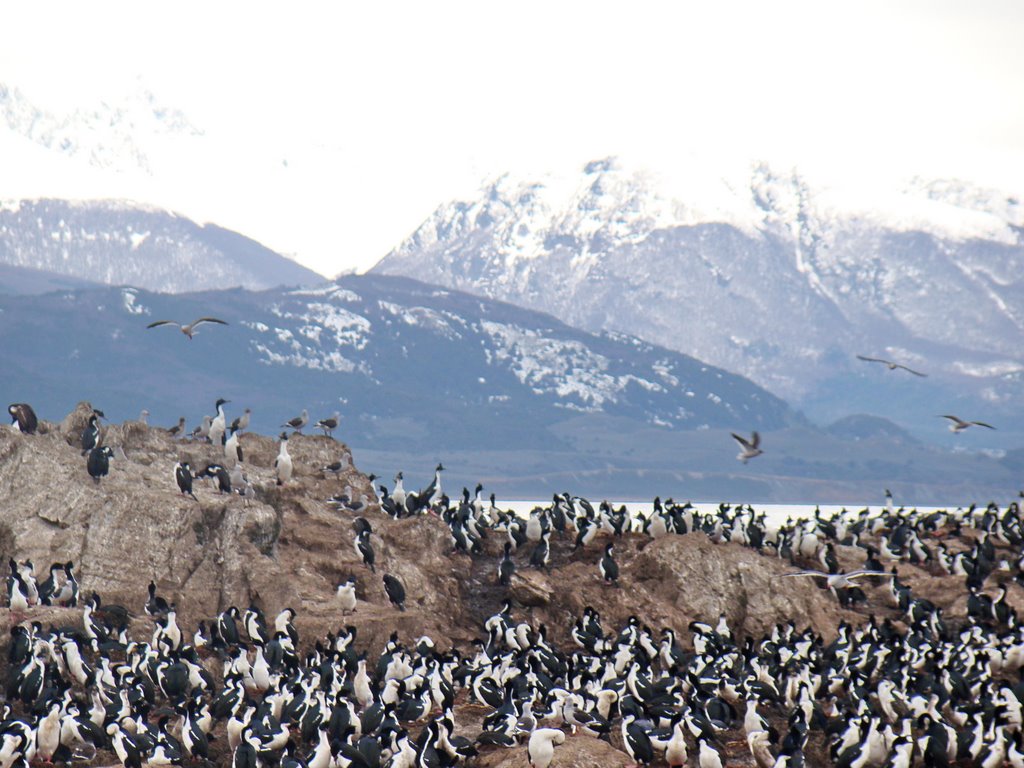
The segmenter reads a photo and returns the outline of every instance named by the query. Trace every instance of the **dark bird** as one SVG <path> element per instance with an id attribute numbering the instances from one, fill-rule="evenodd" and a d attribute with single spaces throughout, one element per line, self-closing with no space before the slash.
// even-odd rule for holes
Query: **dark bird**
<path id="1" fill-rule="evenodd" d="M 958 434 L 971 426 L 979 426 L 991 429 L 996 429 L 991 424 L 978 421 L 965 421 L 954 415 L 941 415 L 940 417 L 951 421 L 949 428 L 954 434 Z"/>
<path id="2" fill-rule="evenodd" d="M 157 321 L 147 325 L 147 329 L 168 325 L 177 326 L 190 340 L 195 335 L 197 326 L 206 323 L 229 325 L 226 321 L 211 317 L 202 317 L 188 324 L 181 324 L 175 321 L 165 320 Z"/>
<path id="3" fill-rule="evenodd" d="M 404 604 L 406 597 L 405 588 L 397 578 L 389 574 L 383 575 L 383 581 L 387 595 L 391 603 L 395 605 L 401 611 L 405 611 Z"/>
<path id="4" fill-rule="evenodd" d="M 315 427 L 323 430 L 325 435 L 332 437 L 333 435 L 333 430 L 336 429 L 340 421 L 340 412 L 335 411 L 332 416 L 320 420 L 316 423 Z"/>
<path id="5" fill-rule="evenodd" d="M 220 493 L 231 493 L 232 488 L 230 474 L 223 465 L 215 464 L 209 464 L 202 470 L 193 476 L 197 478 L 211 478 L 215 480 Z"/>
<path id="6" fill-rule="evenodd" d="M 109 461 L 113 454 L 112 448 L 107 447 L 101 447 L 97 446 L 89 452 L 87 460 L 87 471 L 97 485 L 101 478 L 106 476 L 109 471 Z"/>
<path id="7" fill-rule="evenodd" d="M 282 427 L 291 428 L 296 431 L 301 433 L 301 431 L 306 425 L 309 419 L 307 410 L 303 409 L 302 414 L 287 421 L 280 426 Z"/>
<path id="8" fill-rule="evenodd" d="M 84 429 L 81 437 L 82 455 L 86 454 L 94 448 L 98 446 L 100 442 L 99 412 L 95 411 L 90 415 L 87 426 Z"/>
<path id="9" fill-rule="evenodd" d="M 599 562 L 599 570 L 602 577 L 606 584 L 612 584 L 618 587 L 618 582 L 619 568 L 613 557 L 613 542 L 608 542 L 605 546 L 604 554 Z"/>
<path id="10" fill-rule="evenodd" d="M 510 585 L 512 577 L 515 571 L 515 565 L 511 555 L 511 542 L 505 542 L 504 547 L 504 554 L 498 566 L 498 580 L 499 584 L 506 587 Z"/>
<path id="11" fill-rule="evenodd" d="M 760 440 L 759 432 L 754 431 L 749 440 L 735 433 L 731 433 L 732 438 L 737 441 L 741 448 L 741 453 L 737 455 L 737 459 L 745 464 L 750 459 L 762 454 L 764 452 L 759 448 Z"/>
<path id="12" fill-rule="evenodd" d="M 871 362 L 883 364 L 887 366 L 889 370 L 903 369 L 912 374 L 921 377 L 926 377 L 927 374 L 912 369 L 900 363 L 884 359 L 857 355 L 857 359 L 868 362 Z"/>
<path id="13" fill-rule="evenodd" d="M 168 434 L 173 438 L 181 437 L 185 435 L 186 418 L 182 416 L 176 425 L 168 429 Z"/>
<path id="14" fill-rule="evenodd" d="M 371 530 L 363 529 L 357 532 L 355 543 L 355 552 L 361 556 L 363 564 L 370 568 L 371 572 L 375 572 L 375 553 L 370 540 Z"/>
<path id="15" fill-rule="evenodd" d="M 174 468 L 174 476 L 178 487 L 181 493 L 185 495 L 191 496 L 194 500 L 198 500 L 193 491 L 193 475 L 188 461 L 179 461 Z"/>
<path id="16" fill-rule="evenodd" d="M 34 411 L 31 406 L 25 403 L 16 403 L 9 405 L 8 411 L 12 418 L 12 424 L 16 424 L 20 432 L 27 434 L 35 434 L 38 427 L 38 420 Z"/>

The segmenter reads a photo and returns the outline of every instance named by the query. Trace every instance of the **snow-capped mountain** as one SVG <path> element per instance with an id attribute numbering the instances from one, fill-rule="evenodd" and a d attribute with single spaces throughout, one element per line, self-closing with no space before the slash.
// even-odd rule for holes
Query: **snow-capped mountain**
<path id="1" fill-rule="evenodd" d="M 536 423 L 551 423 L 587 413 L 619 417 L 650 425 L 691 429 L 718 427 L 773 429 L 803 422 L 784 402 L 744 379 L 688 357 L 619 334 L 594 335 L 568 327 L 547 315 L 401 278 L 352 276 L 313 288 L 209 292 L 175 296 L 128 288 L 96 289 L 3 300 L 5 342 L 26 353 L 43 346 L 59 372 L 68 361 L 84 369 L 71 388 L 77 390 L 83 378 L 102 377 L 118 388 L 129 366 L 146 357 L 172 366 L 193 365 L 229 389 L 254 389 L 257 380 L 279 380 L 289 384 L 250 394 L 287 410 L 297 398 L 330 406 L 339 392 L 329 392 L 321 385 L 333 380 L 346 402 L 363 399 L 357 410 L 381 417 L 403 415 L 431 425 L 432 413 L 448 420 L 466 409 L 481 409 Z M 198 316 L 213 312 L 231 324 L 205 331 L 191 343 L 164 329 L 146 329 L 151 318 Z M 138 391 L 134 396 L 170 400 L 174 407 L 206 405 L 210 392 L 190 393 L 176 376 L 168 376 L 167 385 Z M 43 315 L 41 334 L 49 329 L 66 337 L 52 342 L 19 336 L 18 322 Z M 74 321 L 79 312 L 96 316 L 87 324 Z M 280 416 L 263 411 L 272 429 Z"/>
<path id="2" fill-rule="evenodd" d="M 306 407 L 314 420 L 341 411 L 340 437 L 355 447 L 359 467 L 387 476 L 399 469 L 426 474 L 440 458 L 465 485 L 481 480 L 499 492 L 537 499 L 565 489 L 642 498 L 659 491 L 682 498 L 730 498 L 844 500 L 873 499 L 884 486 L 915 499 L 974 498 L 1008 489 L 1016 477 L 989 456 L 951 454 L 888 439 L 884 423 L 836 437 L 812 427 L 781 400 L 743 378 L 631 336 L 587 333 L 567 326 L 546 314 L 400 277 L 351 276 L 314 288 L 168 294 L 115 286 L 0 298 L 0 340 L 7 363 L 1 389 L 8 402 L 30 401 L 43 418 L 58 418 L 86 398 L 113 419 L 134 418 L 143 407 L 151 411 L 150 423 L 171 425 L 183 414 L 193 427 L 220 396 L 230 400 L 229 415 L 253 408 L 253 429 L 271 433 Z M 210 312 L 228 321 L 228 326 L 205 327 L 190 341 L 174 328 L 145 328 L 154 318 L 196 318 Z M 730 431 L 761 431 L 766 454 L 748 465 L 739 465 Z M 967 467 L 969 474 L 961 481 L 953 469 Z"/>
<path id="3" fill-rule="evenodd" d="M 281 285 L 308 285 L 322 282 L 322 277 L 244 236 L 211 224 L 201 226 L 174 213 L 123 202 L 106 201 L 78 203 L 56 200 L 34 200 L 0 204 L 0 265 L 9 269 L 0 274 L 0 289 L 20 293 L 18 286 L 37 283 L 13 278 L 34 270 L 86 282 L 137 286 L 151 290 L 174 293 L 220 287 L 266 288 Z"/>
<path id="4" fill-rule="evenodd" d="M 120 104 L 100 102 L 88 107 L 79 107 L 67 112 L 56 112 L 36 103 L 17 88 L 0 82 L 0 124 L 42 148 L 58 152 L 68 157 L 80 158 L 94 167 L 119 171 L 153 171 L 146 138 L 159 137 L 199 137 L 204 134 L 181 110 L 161 104 L 152 92 L 141 87 Z"/>
<path id="5" fill-rule="evenodd" d="M 443 205 L 373 269 L 381 274 L 402 274 L 551 312 L 565 321 L 587 329 L 623 331 L 741 373 L 812 412 L 838 417 L 880 403 L 916 402 L 931 410 L 936 401 L 967 388 L 977 406 L 997 408 L 1018 396 L 1024 364 L 1024 307 L 1018 299 L 1024 286 L 1024 205 L 1016 196 L 954 180 L 924 180 L 857 187 L 812 182 L 794 170 L 781 173 L 762 163 L 730 179 L 678 170 L 660 175 L 608 159 L 589 163 L 575 177 L 552 179 L 497 178 L 476 198 Z M 853 357 L 858 353 L 899 359 L 931 373 L 936 399 L 922 399 L 919 383 L 883 377 Z M 898 397 L 884 390 L 891 385 L 902 388 Z"/>

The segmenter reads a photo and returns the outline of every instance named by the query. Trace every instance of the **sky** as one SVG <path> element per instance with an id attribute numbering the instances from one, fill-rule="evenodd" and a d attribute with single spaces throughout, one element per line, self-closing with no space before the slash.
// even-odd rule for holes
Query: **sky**
<path id="1" fill-rule="evenodd" d="M 484 181 L 505 172 L 527 175 L 578 170 L 588 160 L 616 154 L 656 166 L 681 156 L 721 164 L 765 159 L 843 177 L 889 175 L 956 176 L 1024 193 L 1024 4 L 1014 0 L 899 2 L 635 2 L 527 2 L 340 3 L 183 2 L 23 3 L 7 8 L 0 36 L 0 81 L 39 108 L 56 115 L 126 103 L 144 89 L 161 105 L 179 110 L 202 135 L 179 139 L 139 137 L 149 167 L 100 170 L 80 158 L 71 164 L 26 147 L 24 136 L 0 141 L 0 196 L 68 195 L 130 197 L 239 230 L 327 275 L 368 268 L 413 231 L 440 203 L 473 195 Z M 117 144 L 94 125 L 92 141 Z"/>

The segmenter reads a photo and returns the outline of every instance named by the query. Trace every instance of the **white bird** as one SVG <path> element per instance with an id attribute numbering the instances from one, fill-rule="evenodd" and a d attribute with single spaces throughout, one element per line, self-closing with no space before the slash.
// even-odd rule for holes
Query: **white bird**
<path id="1" fill-rule="evenodd" d="M 764 452 L 759 448 L 760 440 L 759 432 L 753 431 L 749 441 L 745 438 L 732 432 L 731 435 L 741 447 L 741 453 L 737 455 L 737 459 L 745 464 L 750 459 L 762 454 Z"/>
<path id="2" fill-rule="evenodd" d="M 723 768 L 721 756 L 708 742 L 705 738 L 699 736 L 698 741 L 699 752 L 698 761 L 699 768 Z"/>
<path id="3" fill-rule="evenodd" d="M 217 400 L 215 405 L 217 412 L 216 416 L 211 420 L 211 424 L 208 433 L 208 437 L 211 443 L 215 445 L 221 444 L 223 436 L 226 430 L 226 418 L 223 407 L 228 401 L 222 398 Z"/>
<path id="4" fill-rule="evenodd" d="M 870 357 L 859 355 L 855 356 L 861 361 L 880 363 L 886 365 L 889 370 L 903 369 L 914 375 L 921 377 L 926 377 L 927 374 L 912 369 L 903 364 L 892 361 L 886 359 Z"/>
<path id="5" fill-rule="evenodd" d="M 888 578 L 894 578 L 898 575 L 890 572 L 883 572 L 863 570 L 831 574 L 823 572 L 811 570 L 783 574 L 782 577 L 805 576 L 817 577 L 826 579 L 828 588 L 832 589 L 839 588 L 847 588 L 855 585 L 855 579 L 865 576 L 872 576 Z"/>
<path id="6" fill-rule="evenodd" d="M 347 614 L 355 611 L 357 603 L 354 579 L 349 578 L 347 582 L 342 583 L 338 585 L 336 593 L 342 613 Z"/>
<path id="7" fill-rule="evenodd" d="M 278 455 L 274 463 L 276 471 L 278 485 L 282 485 L 286 482 L 291 479 L 293 470 L 292 460 L 288 452 L 287 445 L 288 438 L 287 433 L 282 432 L 280 436 L 281 441 Z"/>
<path id="8" fill-rule="evenodd" d="M 996 429 L 991 424 L 978 421 L 965 421 L 954 415 L 941 415 L 940 417 L 951 421 L 949 428 L 954 434 L 958 434 L 971 426 L 979 426 L 991 429 Z"/>
<path id="9" fill-rule="evenodd" d="M 202 317 L 188 324 L 181 324 L 175 321 L 165 320 L 157 321 L 147 325 L 147 329 L 151 329 L 159 326 L 172 325 L 178 327 L 190 340 L 195 335 L 197 327 L 204 323 L 211 323 L 215 324 L 228 325 L 228 322 L 212 317 Z"/>
<path id="10" fill-rule="evenodd" d="M 559 729 L 549 728 L 541 728 L 531 732 L 528 744 L 528 762 L 534 768 L 548 768 L 552 760 L 555 744 L 563 744 L 565 740 L 565 733 Z"/>
<path id="11" fill-rule="evenodd" d="M 225 462 L 228 467 L 233 467 L 239 462 L 243 461 L 243 453 L 239 442 L 238 431 L 233 429 L 229 438 L 225 441 L 223 449 L 225 456 Z"/>

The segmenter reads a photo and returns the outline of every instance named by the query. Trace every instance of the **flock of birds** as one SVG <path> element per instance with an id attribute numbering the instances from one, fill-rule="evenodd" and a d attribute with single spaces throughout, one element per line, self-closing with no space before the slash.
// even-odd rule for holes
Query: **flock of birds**
<path id="1" fill-rule="evenodd" d="M 366 570 L 376 574 L 375 525 L 388 530 L 385 516 L 446 525 L 451 551 L 486 558 L 488 538 L 502 543 L 493 582 L 507 596 L 470 647 L 440 651 L 426 635 L 406 644 L 396 633 L 377 655 L 358 644 L 357 578 L 346 578 L 333 595 L 344 628 L 301 643 L 290 607 L 269 621 L 257 606 L 230 608 L 191 629 L 180 627 L 176 607 L 150 584 L 142 611 L 152 617 L 152 634 L 132 636 L 130 610 L 81 593 L 73 562 L 54 562 L 40 581 L 31 562 L 10 560 L 7 582 L 12 624 L 0 735 L 0 768 L 92 758 L 98 749 L 111 749 L 125 767 L 227 762 L 238 768 L 277 764 L 284 768 L 438 768 L 470 764 L 481 750 L 524 749 L 533 768 L 556 766 L 568 732 L 584 731 L 621 746 L 636 764 L 722 768 L 738 758 L 738 741 L 758 768 L 795 768 L 829 763 L 844 768 L 911 768 L 916 765 L 1023 766 L 1024 630 L 1006 596 L 1024 584 L 1024 518 L 1018 503 L 927 513 L 895 508 L 889 493 L 885 508 L 790 519 L 776 527 L 748 506 L 722 505 L 710 512 L 658 498 L 647 515 L 563 493 L 523 518 L 484 498 L 482 485 L 451 500 L 442 488 L 442 464 L 423 490 L 406 490 L 401 472 L 367 504 L 346 493 L 325 499 L 353 522 L 353 547 Z M 795 567 L 781 578 L 815 578 L 844 608 L 869 613 L 860 626 L 842 621 L 833 640 L 786 617 L 764 636 L 740 635 L 727 620 L 654 630 L 635 615 L 610 628 L 591 604 L 556 634 L 516 609 L 509 595 L 519 568 L 552 569 L 595 548 L 595 582 L 630 589 L 629 571 L 616 561 L 616 548 L 685 534 L 706 537 L 711 544 L 737 543 Z M 956 616 L 913 590 L 904 573 L 910 565 L 963 581 L 964 612 Z M 81 606 L 81 623 L 52 628 L 30 619 L 36 605 Z M 83 452 L 100 448 L 102 412 L 94 412 L 82 434 Z M 394 611 L 406 610 L 406 586 L 384 573 L 385 592 Z M 8 409 L 20 431 L 30 435 L 35 414 L 23 404 Z M 226 401 L 219 400 L 206 441 L 217 437 Z M 288 434 L 283 433 L 276 480 L 283 483 Z M 838 555 L 862 561 L 859 569 L 843 572 Z M 297 432 L 310 423 L 306 412 L 285 424 Z"/>
<path id="2" fill-rule="evenodd" d="M 755 430 L 750 438 L 734 433 L 730 434 L 740 447 L 740 452 L 735 458 L 745 464 L 749 460 L 764 453 L 760 446 L 760 434 Z M 960 433 L 972 426 L 977 426 L 995 430 L 993 426 L 986 422 L 965 420 L 955 415 L 949 414 L 944 414 L 939 417 L 949 420 L 949 430 L 955 434 Z M 898 362 L 882 358 L 861 355 L 857 354 L 857 359 L 866 362 L 876 363 L 884 365 L 891 371 L 902 370 L 919 377 L 928 377 L 925 373 L 918 371 Z"/>
<path id="3" fill-rule="evenodd" d="M 132 635 L 132 610 L 81 592 L 73 561 L 52 563 L 44 580 L 30 561 L 10 560 L 6 585 L 12 621 L 4 699 L 0 706 L 0 768 L 92 760 L 100 749 L 112 751 L 123 766 L 231 763 L 234 768 L 443 768 L 472 764 L 482 750 L 523 749 L 532 768 L 555 766 L 567 733 L 586 732 L 622 747 L 636 766 L 724 768 L 738 758 L 762 768 L 797 768 L 827 763 L 844 768 L 943 768 L 956 765 L 1024 768 L 1024 630 L 1007 595 L 1024 585 L 1024 518 L 1019 504 L 927 513 L 895 508 L 888 493 L 885 509 L 815 515 L 774 526 L 750 507 L 722 505 L 710 512 L 658 498 L 647 515 L 563 493 L 523 518 L 482 497 L 482 485 L 451 500 L 442 489 L 443 464 L 437 464 L 433 481 L 421 490 L 405 490 L 403 474 L 357 499 L 350 487 L 324 501 L 353 519 L 353 549 L 367 571 L 377 574 L 373 516 L 443 522 L 450 535 L 451 551 L 486 558 L 488 539 L 502 542 L 493 582 L 506 596 L 470 647 L 439 651 L 428 635 L 405 644 L 396 631 L 378 654 L 370 654 L 358 641 L 358 579 L 346 578 L 332 597 L 344 626 L 320 638 L 299 638 L 295 611 L 287 607 L 269 621 L 256 604 L 243 611 L 233 606 L 190 629 L 180 626 L 176 606 L 149 583 L 142 612 L 151 617 L 152 633 Z M 737 543 L 794 567 L 780 577 L 815 579 L 844 608 L 867 616 L 859 626 L 843 620 L 829 638 L 788 617 L 763 636 L 740 635 L 722 614 L 715 623 L 653 629 L 635 614 L 608 628 L 591 604 L 558 633 L 516 609 L 510 596 L 520 568 L 551 569 L 596 547 L 594 579 L 610 588 L 631 587 L 615 548 L 682 535 L 701 535 L 714 545 Z M 183 460 L 173 466 L 178 491 L 195 499 L 194 479 L 211 478 L 218 491 L 252 495 L 238 438 L 249 426 L 251 409 L 229 422 L 223 398 L 190 434 L 182 417 L 168 434 L 211 443 L 224 457 L 196 472 Z M 913 592 L 904 565 L 962 580 L 965 598 L 961 615 Z M 103 444 L 102 411 L 94 409 L 80 435 L 87 473 L 99 484 L 118 449 Z M 283 423 L 273 475 L 280 486 L 294 477 L 287 441 L 311 423 L 306 410 Z M 80 622 L 49 628 L 31 617 L 37 606 L 81 608 Z M 8 412 L 21 434 L 36 434 L 40 422 L 30 404 L 14 403 Z M 406 611 L 406 586 L 391 573 L 380 576 L 392 610 Z M 147 327 L 177 327 L 190 340 L 200 326 L 228 324 L 212 316 L 186 323 L 160 320 Z M 734 433 L 743 463 L 764 453 L 756 431 L 749 438 Z M 990 424 L 946 415 L 953 432 Z M 337 412 L 313 425 L 331 437 L 341 418 Z M 338 474 L 352 467 L 349 453 L 320 471 Z M 926 376 L 895 361 L 858 356 L 862 360 Z M 861 558 L 861 568 L 843 571 L 838 556 Z"/>
<path id="4" fill-rule="evenodd" d="M 186 436 L 184 416 L 167 431 L 172 438 L 189 437 L 221 447 L 224 455 L 223 462 L 210 462 L 196 473 L 187 461 L 178 461 L 174 467 L 174 477 L 181 493 L 194 498 L 193 481 L 198 478 L 210 478 L 222 494 L 236 491 L 245 497 L 253 496 L 253 489 L 242 469 L 244 454 L 238 437 L 249 427 L 252 410 L 248 408 L 239 416 L 228 423 L 224 408 L 230 401 L 220 398 L 215 402 L 215 416 L 204 416 L 200 424 Z M 103 411 L 94 408 L 81 435 L 81 451 L 86 460 L 86 471 L 96 484 L 109 474 L 110 460 L 124 450 L 102 444 L 101 419 L 105 418 Z M 39 427 L 38 417 L 29 403 L 13 403 L 7 408 L 13 424 L 23 434 L 35 434 Z M 287 447 L 288 433 L 283 431 L 280 435 L 279 452 L 274 464 L 278 484 L 284 484 L 292 478 L 293 463 Z M 340 413 L 336 411 L 331 416 L 318 420 L 314 426 L 330 438 L 340 422 Z M 308 411 L 304 408 L 301 414 L 283 423 L 281 427 L 300 434 L 310 421 Z M 322 469 L 326 472 L 338 473 L 351 466 L 351 454 L 346 452 L 342 459 Z M 148 425 L 149 410 L 143 410 L 138 421 Z"/>

